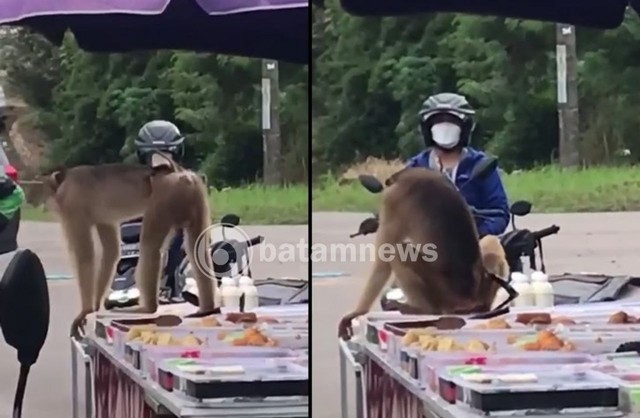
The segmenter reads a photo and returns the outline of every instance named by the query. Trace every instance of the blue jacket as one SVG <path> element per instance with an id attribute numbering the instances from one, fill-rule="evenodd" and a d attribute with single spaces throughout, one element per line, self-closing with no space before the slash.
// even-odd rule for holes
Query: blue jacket
<path id="1" fill-rule="evenodd" d="M 460 190 L 468 205 L 478 210 L 492 210 L 493 213 L 475 217 L 478 231 L 480 237 L 490 234 L 497 235 L 504 233 L 508 225 L 510 217 L 509 205 L 505 190 L 497 169 L 483 178 L 474 180 Z M 467 147 L 464 152 L 455 174 L 455 184 L 459 188 L 468 180 L 474 166 L 487 155 L 483 152 Z M 430 159 L 430 148 L 408 160 L 407 167 L 417 167 L 434 168 Z"/>

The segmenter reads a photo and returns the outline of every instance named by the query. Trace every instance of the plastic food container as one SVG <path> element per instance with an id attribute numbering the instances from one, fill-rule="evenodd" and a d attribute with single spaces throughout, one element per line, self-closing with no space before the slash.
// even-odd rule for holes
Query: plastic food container
<path id="1" fill-rule="evenodd" d="M 618 409 L 619 404 L 618 385 L 615 380 L 597 372 L 535 372 L 538 381 L 534 383 L 473 383 L 458 377 L 452 379 L 456 386 L 456 399 L 458 404 L 462 404 L 474 410 L 489 413 L 503 411 L 519 411 L 553 409 L 562 410 L 581 408 L 605 408 Z"/>
<path id="2" fill-rule="evenodd" d="M 473 341 L 480 341 L 490 346 L 487 351 L 430 351 L 422 349 L 418 347 L 406 346 L 402 344 L 402 337 L 395 335 L 390 336 L 388 342 L 388 356 L 392 364 L 398 365 L 408 372 L 414 379 L 421 380 L 419 375 L 420 369 L 418 363 L 421 356 L 432 356 L 435 358 L 441 357 L 446 358 L 453 354 L 460 353 L 469 356 L 481 356 L 491 354 L 496 354 L 514 352 L 518 350 L 509 344 L 510 337 L 519 337 L 531 335 L 535 335 L 535 331 L 528 329 L 522 330 L 511 330 L 510 334 L 500 331 L 496 332 L 488 331 L 477 332 L 473 331 L 442 331 L 432 334 L 437 337 L 448 337 L 453 339 L 458 345 L 465 345 Z"/>
<path id="3" fill-rule="evenodd" d="M 223 359 L 181 361 L 163 360 L 159 366 L 159 384 L 166 390 L 180 392 L 192 398 L 200 399 L 241 397 L 246 398 L 256 397 L 301 396 L 308 396 L 308 369 L 287 359 L 241 359 L 221 358 Z M 241 373 L 214 372 L 212 368 L 229 367 L 243 368 Z"/>
<path id="4" fill-rule="evenodd" d="M 478 366 L 482 368 L 488 367 L 492 369 L 513 367 L 524 368 L 536 368 L 540 366 L 556 368 L 568 365 L 587 366 L 594 365 L 592 356 L 580 353 L 560 352 L 533 352 L 532 355 L 524 356 L 520 355 L 461 353 L 452 353 L 448 355 L 442 355 L 438 353 L 424 353 L 419 360 L 419 369 L 420 383 L 435 393 L 439 392 L 439 379 L 443 371 L 452 366 Z"/>
<path id="5" fill-rule="evenodd" d="M 179 347 L 146 346 L 140 353 L 140 369 L 143 376 L 158 382 L 157 366 L 163 359 L 200 359 L 209 360 L 223 358 L 244 359 L 261 358 L 259 359 L 276 358 L 297 358 L 301 357 L 299 353 L 291 350 L 277 348 L 259 347 L 237 347 L 231 348 L 203 349 Z"/>

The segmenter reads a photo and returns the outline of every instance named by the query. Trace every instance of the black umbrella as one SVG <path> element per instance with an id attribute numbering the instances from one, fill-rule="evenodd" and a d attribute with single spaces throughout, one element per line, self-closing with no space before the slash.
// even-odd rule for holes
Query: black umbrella
<path id="1" fill-rule="evenodd" d="M 604 29 L 616 28 L 622 23 L 625 9 L 630 2 L 626 0 L 478 0 L 341 0 L 342 5 L 347 12 L 360 16 L 398 16 L 422 13 L 445 12 L 453 12 L 557 22 Z M 640 10 L 640 0 L 631 0 L 631 4 L 636 10 Z M 312 0 L 315 4 L 322 5 L 325 0 Z"/>
<path id="2" fill-rule="evenodd" d="M 0 9 L 0 24 L 27 26 L 42 34 L 55 44 L 60 44 L 67 29 L 71 29 L 81 49 L 92 52 L 125 52 L 134 50 L 177 49 L 220 53 L 260 58 L 265 58 L 304 64 L 308 63 L 309 21 L 307 0 L 84 0 L 3 0 Z"/>

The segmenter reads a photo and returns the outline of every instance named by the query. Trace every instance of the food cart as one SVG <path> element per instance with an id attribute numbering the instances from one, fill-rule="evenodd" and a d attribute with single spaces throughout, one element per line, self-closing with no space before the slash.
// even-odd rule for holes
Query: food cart
<path id="1" fill-rule="evenodd" d="M 174 322 L 183 307 L 172 307 L 169 315 L 139 316 L 134 319 L 129 315 L 96 317 L 94 331 L 82 342 L 72 341 L 73 405 L 73 418 L 95 418 L 208 417 L 224 417 L 299 418 L 308 416 L 308 305 L 289 305 L 259 308 L 255 313 L 258 321 L 230 323 L 228 314 L 168 324 L 160 322 L 169 318 Z M 258 332 L 272 343 L 261 346 L 249 346 L 238 342 L 250 332 Z"/>
<path id="2" fill-rule="evenodd" d="M 350 366 L 356 376 L 355 399 L 356 418 L 381 418 L 385 417 L 470 418 L 485 416 L 521 416 L 545 418 L 606 418 L 640 416 L 640 365 L 639 344 L 632 344 L 640 339 L 640 302 L 561 305 L 550 309 L 520 309 L 491 320 L 473 320 L 464 318 L 464 326 L 438 329 L 437 317 L 421 316 L 405 316 L 395 312 L 373 313 L 362 320 L 357 337 L 348 342 L 340 341 L 341 382 L 343 390 L 342 403 L 342 418 L 349 418 L 347 375 Z"/>

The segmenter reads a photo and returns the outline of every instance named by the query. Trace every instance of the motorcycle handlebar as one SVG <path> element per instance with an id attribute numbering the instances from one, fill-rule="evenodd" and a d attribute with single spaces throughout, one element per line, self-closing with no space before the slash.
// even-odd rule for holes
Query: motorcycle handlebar
<path id="1" fill-rule="evenodd" d="M 264 237 L 262 236 L 258 236 L 244 242 L 247 247 L 251 247 L 259 244 L 263 242 L 264 241 Z"/>
<path id="2" fill-rule="evenodd" d="M 554 225 L 551 226 L 537 231 L 532 232 L 532 234 L 535 240 L 539 240 L 548 236 L 558 233 L 561 227 Z"/>

